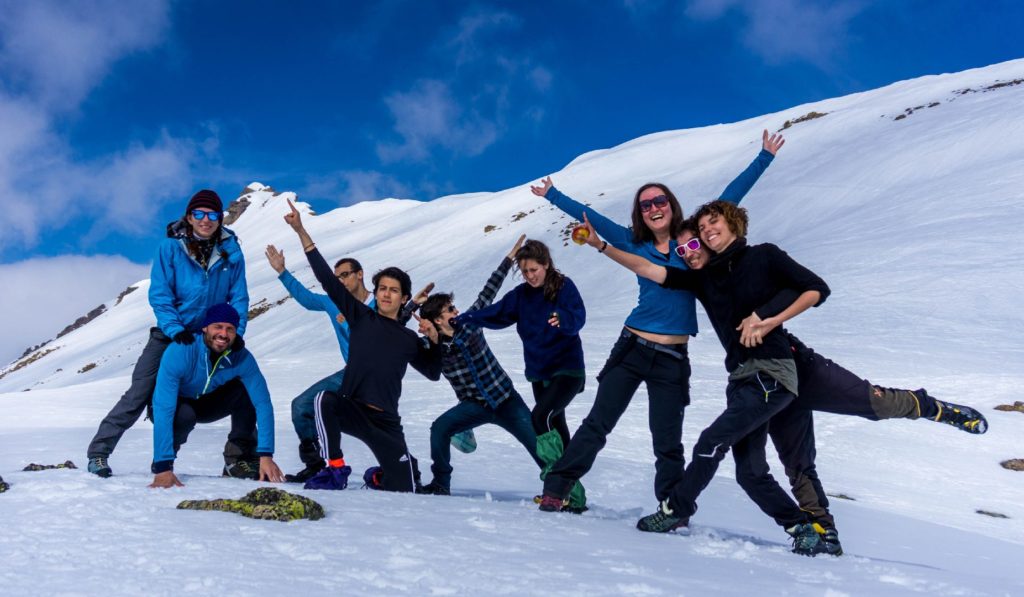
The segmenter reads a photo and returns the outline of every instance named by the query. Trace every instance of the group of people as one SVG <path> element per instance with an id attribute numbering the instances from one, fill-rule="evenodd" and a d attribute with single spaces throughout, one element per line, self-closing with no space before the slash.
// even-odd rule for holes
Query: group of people
<path id="1" fill-rule="evenodd" d="M 364 441 L 378 462 L 362 475 L 367 487 L 446 496 L 451 493 L 451 447 L 470 452 L 475 446 L 474 428 L 491 422 L 512 434 L 540 468 L 544 491 L 534 499 L 541 511 L 585 511 L 587 498 L 581 483 L 642 382 L 646 387 L 655 466 L 654 493 L 659 508 L 636 523 L 641 532 L 666 532 L 685 527 L 697 510 L 697 500 L 728 451 L 734 454 L 737 481 L 751 499 L 792 537 L 795 553 L 841 555 L 842 548 L 825 491 L 816 471 L 813 410 L 875 419 L 902 418 L 935 420 L 978 435 L 987 431 L 987 420 L 972 408 L 935 399 L 925 391 L 876 386 L 813 351 L 782 327 L 785 322 L 824 302 L 831 291 L 824 281 L 773 244 L 747 244 L 748 215 L 738 204 L 772 162 L 784 140 L 765 131 L 759 155 L 720 195 L 687 218 L 670 188 L 657 182 L 642 185 L 633 197 L 630 227 L 617 224 L 558 191 L 548 177 L 530 191 L 583 223 L 585 242 L 638 276 L 639 297 L 598 376 L 594 404 L 575 433 L 569 429 L 565 409 L 584 388 L 586 377 L 580 333 L 587 319 L 583 299 L 573 281 L 557 269 L 545 244 L 521 237 L 489 277 L 473 303 L 461 312 L 450 293 L 434 292 L 432 283 L 413 296 L 410 276 L 398 267 L 385 267 L 372 277 L 373 292 L 366 288 L 361 263 L 350 256 L 328 265 L 291 202 L 284 221 L 293 229 L 324 295 L 308 290 L 286 269 L 284 254 L 271 244 L 266 249 L 267 260 L 297 304 L 329 316 L 345 366 L 310 386 L 290 403 L 303 470 L 285 476 L 274 461 L 273 409 L 263 376 L 243 340 L 248 307 L 244 262 L 236 237 L 222 225 L 223 204 L 214 191 L 201 190 L 190 199 L 184 217 L 170 224 L 154 263 L 149 298 L 158 321 L 133 371 L 131 386 L 103 421 L 89 448 L 89 471 L 105 478 L 113 474 L 108 460 L 121 435 L 148 409 L 154 425 L 153 488 L 179 485 L 173 462 L 195 425 L 231 417 L 231 428 L 224 450 L 224 476 L 303 483 L 307 489 L 346 489 L 351 472 L 342 449 L 342 434 Z M 700 435 L 687 464 L 682 443 L 683 416 L 690 401 L 688 339 L 697 333 L 695 301 L 700 300 L 726 353 L 726 408 Z M 421 483 L 418 462 L 409 451 L 399 411 L 402 381 L 409 365 L 431 380 L 446 378 L 459 401 L 430 425 L 431 482 Z M 530 383 L 535 404 L 531 410 L 487 344 L 483 330 L 514 326 L 522 341 L 526 380 Z M 792 498 L 771 476 L 765 450 L 770 436 L 788 477 Z M 498 292 L 514 264 L 525 280 L 498 300 Z M 406 326 L 415 317 L 419 334 Z"/>

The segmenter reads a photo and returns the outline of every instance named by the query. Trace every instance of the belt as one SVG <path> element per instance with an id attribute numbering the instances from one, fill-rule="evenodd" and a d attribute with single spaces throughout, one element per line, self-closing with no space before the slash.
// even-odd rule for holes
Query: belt
<path id="1" fill-rule="evenodd" d="M 687 356 L 687 344 L 683 343 L 670 345 L 660 344 L 641 337 L 625 328 L 622 332 L 622 337 L 627 338 L 631 337 L 638 344 L 659 352 L 669 355 L 679 360 L 685 360 Z"/>

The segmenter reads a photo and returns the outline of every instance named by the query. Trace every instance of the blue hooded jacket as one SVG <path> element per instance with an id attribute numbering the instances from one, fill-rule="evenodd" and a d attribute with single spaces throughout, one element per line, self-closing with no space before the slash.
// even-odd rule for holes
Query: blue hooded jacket
<path id="1" fill-rule="evenodd" d="M 188 344 L 171 343 L 162 356 L 153 398 L 154 450 L 154 473 L 172 469 L 171 465 L 176 457 L 173 444 L 173 424 L 179 398 L 196 399 L 215 390 L 226 383 L 238 378 L 244 386 L 256 411 L 258 435 L 257 442 L 257 456 L 271 456 L 274 451 L 274 414 L 267 384 L 252 354 L 245 348 L 235 351 L 229 349 L 214 361 L 210 361 L 210 353 L 202 334 L 196 334 L 195 342 Z"/>
<path id="2" fill-rule="evenodd" d="M 198 332 L 206 312 L 211 306 L 221 303 L 229 303 L 241 316 L 237 334 L 244 335 L 249 307 L 249 299 L 246 284 L 244 258 L 235 234 L 222 226 L 219 233 L 220 239 L 205 269 L 190 255 L 186 246 L 190 228 L 183 220 L 168 224 L 167 237 L 162 240 L 152 267 L 149 300 L 161 331 L 171 338 L 183 331 Z"/>

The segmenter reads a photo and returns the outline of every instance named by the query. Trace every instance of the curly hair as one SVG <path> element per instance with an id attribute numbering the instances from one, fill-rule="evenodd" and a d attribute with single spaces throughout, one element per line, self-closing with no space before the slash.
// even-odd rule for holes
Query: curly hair
<path id="1" fill-rule="evenodd" d="M 720 216 L 724 218 L 730 230 L 739 238 L 745 238 L 747 234 L 749 220 L 746 209 L 724 200 L 715 200 L 700 206 L 691 219 L 695 223 L 699 222 L 703 217 L 715 215 Z"/>

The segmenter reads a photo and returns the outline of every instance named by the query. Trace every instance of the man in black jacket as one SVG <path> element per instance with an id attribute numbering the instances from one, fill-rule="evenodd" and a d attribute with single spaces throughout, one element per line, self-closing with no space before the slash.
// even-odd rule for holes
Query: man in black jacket
<path id="1" fill-rule="evenodd" d="M 350 352 L 342 385 L 337 392 L 321 392 L 316 399 L 317 427 L 323 454 L 328 466 L 307 482 L 306 489 L 344 489 L 348 474 L 341 455 L 340 434 L 344 432 L 364 441 L 378 460 L 381 472 L 381 489 L 393 491 L 414 492 L 418 475 L 415 461 L 409 453 L 398 410 L 402 379 L 409 364 L 431 380 L 440 380 L 441 364 L 436 330 L 429 325 L 428 338 L 422 338 L 399 322 L 400 310 L 411 295 L 411 282 L 406 272 L 394 267 L 385 268 L 373 276 L 376 309 L 372 309 L 355 299 L 335 276 L 304 228 L 298 210 L 289 202 L 291 212 L 284 219 L 297 233 L 317 280 L 348 322 L 350 329 Z"/>

